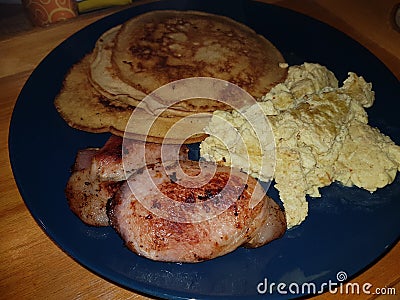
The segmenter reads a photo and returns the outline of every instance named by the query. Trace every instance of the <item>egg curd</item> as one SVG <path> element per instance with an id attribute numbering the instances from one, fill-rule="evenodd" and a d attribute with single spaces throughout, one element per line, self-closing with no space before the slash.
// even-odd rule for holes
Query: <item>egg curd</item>
<path id="1" fill-rule="evenodd" d="M 400 168 L 400 147 L 377 129 L 368 125 L 368 116 L 365 109 L 373 105 L 374 95 L 372 84 L 366 82 L 364 78 L 350 72 L 347 78 L 340 87 L 334 74 L 325 67 L 318 64 L 305 63 L 301 66 L 289 66 L 287 79 L 273 88 L 255 104 L 240 111 L 216 111 L 204 131 L 210 136 L 201 143 L 200 149 L 201 157 L 206 160 L 216 161 L 220 164 L 238 167 L 252 176 L 264 181 L 274 180 L 276 188 L 283 203 L 289 228 L 300 224 L 306 219 L 308 212 L 308 203 L 305 196 L 320 197 L 319 189 L 336 181 L 346 186 L 356 186 L 372 192 L 392 182 Z M 260 134 L 256 124 L 265 124 L 265 130 Z M 267 121 L 260 120 L 260 110 Z"/>

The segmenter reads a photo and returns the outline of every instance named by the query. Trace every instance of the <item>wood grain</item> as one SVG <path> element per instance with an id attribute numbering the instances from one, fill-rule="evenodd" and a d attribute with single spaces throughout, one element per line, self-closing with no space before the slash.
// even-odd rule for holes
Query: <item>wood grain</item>
<path id="1" fill-rule="evenodd" d="M 148 299 L 150 298 L 122 288 L 94 274 L 77 263 L 50 240 L 31 216 L 19 194 L 11 170 L 8 153 L 8 131 L 13 107 L 20 90 L 34 68 L 50 51 L 66 38 L 78 30 L 117 9 L 113 9 L 87 15 L 43 29 L 33 29 L 0 41 L 0 175 L 0 223 L 0 283 L 1 299 Z M 342 30 L 366 46 L 388 66 L 399 79 L 400 77 L 400 34 L 392 30 L 387 14 L 396 1 L 363 1 L 359 0 L 347 1 L 342 0 L 300 1 L 291 0 L 275 1 L 265 1 L 297 10 L 324 21 Z M 361 284 L 368 282 L 375 287 L 396 287 L 397 296 L 360 295 L 335 295 L 327 293 L 319 296 L 314 299 L 369 299 L 389 300 L 400 299 L 400 246 L 398 243 L 394 248 L 351 281 Z"/>

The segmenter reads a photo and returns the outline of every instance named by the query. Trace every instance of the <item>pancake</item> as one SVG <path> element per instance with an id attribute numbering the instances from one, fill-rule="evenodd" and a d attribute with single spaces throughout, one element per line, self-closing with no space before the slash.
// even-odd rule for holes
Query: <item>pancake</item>
<path id="1" fill-rule="evenodd" d="M 172 91 L 171 99 L 176 100 L 178 97 L 178 102 L 174 104 L 158 100 L 164 98 L 164 95 L 146 99 L 141 107 L 151 114 L 160 113 L 162 117 L 190 116 L 195 112 L 206 112 L 211 113 L 216 110 L 232 110 L 227 103 L 240 107 L 253 104 L 254 100 L 247 97 L 240 99 L 222 97 L 218 91 L 222 89 L 209 84 L 205 86 L 198 87 L 198 82 L 195 85 L 178 93 L 176 90 Z M 141 100 L 143 100 L 147 95 L 139 91 L 129 84 L 120 79 L 117 75 L 111 60 L 113 49 L 115 42 L 115 37 L 122 26 L 116 26 L 105 32 L 97 41 L 93 52 L 90 66 L 89 79 L 91 83 L 99 93 L 108 99 L 121 102 L 133 106 L 138 106 Z M 212 91 L 207 99 L 195 97 L 189 99 L 185 99 L 189 90 L 192 95 L 197 88 L 196 95 L 202 95 L 206 91 Z M 217 96 L 218 99 L 212 100 Z M 165 88 L 162 92 L 165 93 Z"/>
<path id="2" fill-rule="evenodd" d="M 170 82 L 191 77 L 211 77 L 221 79 L 236 84 L 254 97 L 259 98 L 271 89 L 271 87 L 284 80 L 286 76 L 286 69 L 278 66 L 285 61 L 278 49 L 266 39 L 246 26 L 226 17 L 195 11 L 154 11 L 140 15 L 124 23 L 117 34 L 112 55 L 113 69 L 117 72 L 117 76 L 128 85 L 148 95 L 158 88 Z M 219 109 L 230 109 L 223 103 L 200 98 L 184 101 L 176 104 L 174 109 L 179 111 L 188 112 L 196 111 L 209 112 Z M 172 103 L 167 103 L 160 99 L 160 107 L 167 107 Z"/>
<path id="3" fill-rule="evenodd" d="M 215 110 L 231 110 L 254 104 L 255 99 L 266 93 L 272 86 L 286 78 L 286 69 L 279 66 L 284 60 L 279 51 L 267 40 L 249 28 L 226 17 L 191 11 L 154 11 L 134 18 L 105 32 L 97 41 L 93 51 L 72 67 L 65 79 L 63 87 L 55 101 L 55 105 L 60 114 L 71 127 L 90 132 L 110 132 L 116 135 L 150 142 L 175 144 L 200 142 L 208 136 L 203 131 Z"/>
<path id="4" fill-rule="evenodd" d="M 107 99 L 114 101 L 118 101 L 136 107 L 147 95 L 121 80 L 117 75 L 113 67 L 111 60 L 115 37 L 122 25 L 118 25 L 105 32 L 97 41 L 91 57 L 90 69 L 88 76 L 90 82 L 97 91 Z M 191 115 L 195 112 L 212 112 L 218 109 L 227 109 L 226 104 L 217 101 L 213 102 L 207 99 L 205 104 L 203 99 L 196 98 L 196 100 L 181 100 L 176 105 L 172 105 L 168 107 L 158 102 L 149 103 L 149 98 L 146 103 L 142 103 L 142 108 L 151 113 L 162 110 L 161 116 L 165 117 L 186 116 Z M 185 103 L 183 106 L 181 102 Z"/>
<path id="5" fill-rule="evenodd" d="M 121 105 L 125 104 L 136 107 L 147 95 L 137 90 L 133 87 L 120 79 L 113 68 L 111 58 L 114 45 L 114 40 L 121 27 L 121 24 L 110 29 L 103 33 L 96 43 L 92 54 L 88 76 L 90 82 L 96 90 L 98 92 L 107 99 L 114 103 L 121 102 Z M 152 107 L 156 105 L 158 109 L 163 109 L 161 116 L 165 117 L 186 116 L 193 114 L 194 111 L 202 111 L 201 102 L 196 102 L 191 112 L 180 110 L 178 106 L 176 110 L 173 104 L 170 108 L 165 107 L 161 107 L 159 103 L 153 104 Z M 209 106 L 207 112 L 211 112 L 221 107 L 213 105 L 215 106 Z M 146 110 L 147 112 L 152 113 L 148 106 L 142 103 L 142 108 Z"/>
<path id="6" fill-rule="evenodd" d="M 125 103 L 132 106 L 137 106 L 142 99 L 147 95 L 141 92 L 119 79 L 113 70 L 111 60 L 112 50 L 114 46 L 114 39 L 121 27 L 119 24 L 118 26 L 114 27 L 103 33 L 96 43 L 92 56 L 90 66 L 89 79 L 91 83 L 96 89 L 100 93 L 107 98 Z"/>
<path id="7" fill-rule="evenodd" d="M 55 100 L 55 107 L 65 121 L 72 127 L 77 129 L 95 133 L 110 132 L 121 137 L 125 136 L 136 139 L 149 142 L 175 144 L 200 142 L 207 136 L 203 133 L 198 133 L 208 122 L 208 118 L 203 116 L 200 118 L 165 118 L 161 117 L 155 118 L 141 109 L 126 105 L 107 99 L 95 90 L 89 81 L 87 76 L 91 59 L 91 55 L 86 55 L 83 59 L 72 67 L 66 77 L 62 88 Z M 136 121 L 132 123 L 129 121 L 132 113 Z M 146 120 L 154 122 L 150 127 Z M 180 125 L 173 128 L 176 123 Z"/>

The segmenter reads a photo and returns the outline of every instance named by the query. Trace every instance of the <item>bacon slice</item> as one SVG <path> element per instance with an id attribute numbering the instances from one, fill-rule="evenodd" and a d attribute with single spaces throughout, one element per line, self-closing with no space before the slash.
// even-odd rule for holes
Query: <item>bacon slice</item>
<path id="1" fill-rule="evenodd" d="M 147 164 L 153 164 L 161 161 L 162 154 L 166 156 L 162 160 L 174 160 L 179 159 L 183 160 L 188 159 L 188 149 L 185 145 L 161 144 L 144 142 L 136 140 L 123 139 L 117 136 L 112 136 L 105 144 L 94 156 L 92 162 L 92 173 L 97 175 L 102 181 L 110 180 L 115 181 L 125 180 L 131 173 Z M 127 173 L 126 177 L 124 170 L 124 166 Z"/>
<path id="2" fill-rule="evenodd" d="M 265 191 L 255 179 L 229 167 L 217 166 L 209 162 L 196 162 L 187 160 L 163 165 L 159 163 L 142 168 L 132 175 L 120 188 L 111 202 L 108 212 L 111 224 L 124 240 L 127 247 L 136 253 L 153 260 L 175 262 L 198 262 L 214 258 L 230 252 L 242 245 L 250 247 L 259 247 L 283 235 L 286 229 L 285 215 L 274 201 L 265 195 Z"/>
<path id="3" fill-rule="evenodd" d="M 188 155 L 188 149 L 186 146 L 172 145 L 164 145 L 152 143 L 144 143 L 140 141 L 124 139 L 117 136 L 111 136 L 101 149 L 93 148 L 80 150 L 77 154 L 71 175 L 66 186 L 65 193 L 71 210 L 84 222 L 89 225 L 98 226 L 108 226 L 108 217 L 106 211 L 107 202 L 112 198 L 117 190 L 125 179 L 125 170 L 129 174 L 144 166 L 146 163 L 153 164 L 161 161 L 161 148 L 165 154 L 166 159 L 176 157 L 183 159 L 187 159 Z M 125 156 L 123 162 L 123 158 L 122 150 Z"/>

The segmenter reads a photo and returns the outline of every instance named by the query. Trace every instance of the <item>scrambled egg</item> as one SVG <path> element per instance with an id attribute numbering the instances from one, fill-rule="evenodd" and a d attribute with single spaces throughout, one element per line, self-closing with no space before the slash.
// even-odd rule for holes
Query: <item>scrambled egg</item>
<path id="1" fill-rule="evenodd" d="M 350 72 L 340 88 L 334 74 L 325 67 L 318 64 L 306 63 L 302 65 L 289 67 L 286 81 L 277 85 L 257 103 L 240 111 L 227 112 L 223 111 L 216 111 L 205 131 L 210 136 L 202 142 L 200 148 L 203 159 L 215 161 L 224 165 L 239 167 L 251 175 L 265 181 L 274 179 L 277 190 L 284 205 L 288 228 L 298 225 L 306 219 L 308 212 L 308 203 L 305 196 L 320 197 L 319 189 L 336 181 L 346 186 L 356 186 L 372 192 L 392 182 L 400 168 L 400 147 L 394 144 L 390 138 L 368 125 L 368 117 L 364 108 L 372 106 L 375 97 L 371 84 L 355 74 Z M 264 124 L 264 130 L 257 129 L 258 124 Z M 269 117 L 267 122 L 261 118 Z"/>

